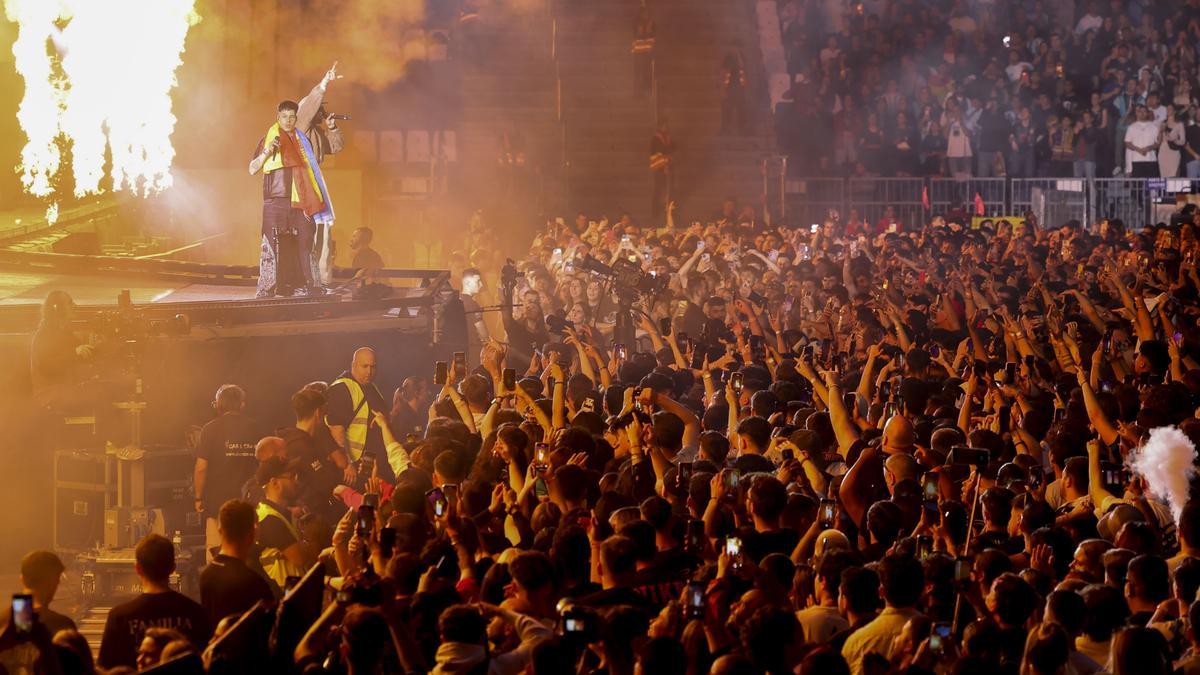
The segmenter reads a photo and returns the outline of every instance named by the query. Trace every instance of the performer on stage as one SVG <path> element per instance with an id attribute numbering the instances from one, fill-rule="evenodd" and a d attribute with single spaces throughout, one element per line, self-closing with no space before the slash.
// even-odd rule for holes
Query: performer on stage
<path id="1" fill-rule="evenodd" d="M 320 82 L 299 102 L 296 127 L 307 135 L 315 155 L 317 164 L 322 164 L 325 156 L 339 153 L 345 145 L 342 130 L 338 127 L 336 118 L 325 109 L 324 102 L 324 95 L 329 82 L 342 76 L 336 74 L 336 62 Z M 329 287 L 332 282 L 333 256 L 334 252 L 331 237 L 331 229 L 333 222 L 332 217 L 325 222 L 315 221 L 315 239 L 312 257 L 315 277 L 322 286 Z"/>
<path id="2" fill-rule="evenodd" d="M 315 269 L 314 243 L 317 227 L 326 228 L 332 224 L 334 217 L 332 205 L 319 165 L 320 157 L 306 133 L 298 132 L 301 105 L 285 100 L 277 107 L 278 121 L 268 129 L 249 164 L 249 174 L 263 173 L 263 214 L 258 297 L 314 294 L 322 293 L 319 276 Z M 299 126 L 300 131 L 310 130 L 326 86 L 337 77 L 335 64 L 304 101 L 309 127 Z"/>

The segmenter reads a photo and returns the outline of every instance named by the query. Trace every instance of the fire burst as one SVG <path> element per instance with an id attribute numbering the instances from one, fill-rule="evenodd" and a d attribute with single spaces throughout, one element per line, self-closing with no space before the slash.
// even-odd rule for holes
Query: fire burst
<path id="1" fill-rule="evenodd" d="M 192 8 L 196 0 L 4 0 L 6 16 L 20 27 L 13 49 L 16 68 L 25 81 L 25 92 L 17 117 L 28 138 L 18 168 L 27 193 L 44 198 L 54 193 L 53 180 L 63 160 L 58 142 L 69 142 L 76 197 L 99 193 L 107 159 L 113 188 L 147 196 L 171 186 L 170 167 L 175 154 L 170 139 L 176 123 L 170 99 L 188 30 L 199 19 Z"/>

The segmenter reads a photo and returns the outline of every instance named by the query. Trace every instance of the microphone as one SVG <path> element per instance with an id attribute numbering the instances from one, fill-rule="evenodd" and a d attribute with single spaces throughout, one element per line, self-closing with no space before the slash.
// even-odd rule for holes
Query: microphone
<path id="1" fill-rule="evenodd" d="M 328 118 L 335 120 L 339 120 L 348 121 L 353 119 L 350 115 L 342 114 L 331 114 Z"/>

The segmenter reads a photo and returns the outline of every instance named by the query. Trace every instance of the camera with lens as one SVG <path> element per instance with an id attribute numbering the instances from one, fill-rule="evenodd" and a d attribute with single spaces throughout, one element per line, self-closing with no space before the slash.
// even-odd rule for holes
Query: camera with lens
<path id="1" fill-rule="evenodd" d="M 642 295 L 651 296 L 659 294 L 667 288 L 669 280 L 667 277 L 659 277 L 643 271 L 638 263 L 627 258 L 618 258 L 610 267 L 588 255 L 579 260 L 576 265 L 576 269 L 587 271 L 610 279 L 615 290 L 623 297 Z"/>

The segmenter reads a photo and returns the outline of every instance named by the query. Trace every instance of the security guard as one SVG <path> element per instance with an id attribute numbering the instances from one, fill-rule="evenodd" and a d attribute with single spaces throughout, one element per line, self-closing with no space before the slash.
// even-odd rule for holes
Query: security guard
<path id="1" fill-rule="evenodd" d="M 375 351 L 364 346 L 354 352 L 351 368 L 332 383 L 327 393 L 328 405 L 326 413 L 326 422 L 334 439 L 351 460 L 351 466 L 361 458 L 364 452 L 373 452 L 376 459 L 377 475 L 386 481 L 394 481 L 394 476 L 388 461 L 382 434 L 379 428 L 371 424 L 375 412 L 390 414 L 384 398 L 373 382 L 377 372 Z M 352 484 L 351 476 L 347 475 L 348 484 Z"/>

